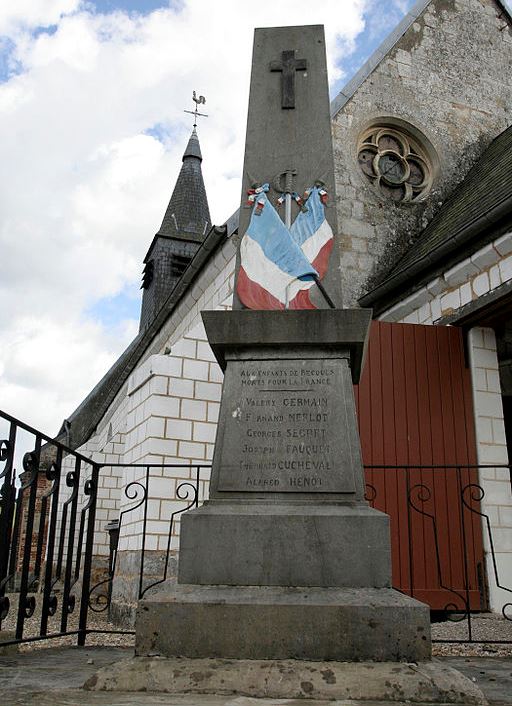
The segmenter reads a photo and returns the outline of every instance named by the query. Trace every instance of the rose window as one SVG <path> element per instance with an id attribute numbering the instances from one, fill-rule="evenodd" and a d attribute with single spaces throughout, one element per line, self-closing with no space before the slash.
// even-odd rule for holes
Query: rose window
<path id="1" fill-rule="evenodd" d="M 426 152 L 421 147 L 418 142 L 405 134 L 394 129 L 378 127 L 370 130 L 365 133 L 359 144 L 358 157 L 359 164 L 364 174 L 376 187 L 382 195 L 397 202 L 408 202 L 421 200 L 430 190 L 432 179 L 432 170 Z"/>

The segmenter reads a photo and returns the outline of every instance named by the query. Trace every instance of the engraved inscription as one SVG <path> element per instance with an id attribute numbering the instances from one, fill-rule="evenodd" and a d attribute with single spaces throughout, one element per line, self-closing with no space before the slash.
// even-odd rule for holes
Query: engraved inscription
<path id="1" fill-rule="evenodd" d="M 232 411 L 226 415 L 225 439 L 230 448 L 223 456 L 219 473 L 219 490 L 234 490 L 259 492 L 350 492 L 353 485 L 351 474 L 339 474 L 341 453 L 340 428 L 344 409 L 341 360 L 316 360 L 260 361 L 256 363 L 234 360 L 230 365 L 231 378 L 230 383 Z"/>

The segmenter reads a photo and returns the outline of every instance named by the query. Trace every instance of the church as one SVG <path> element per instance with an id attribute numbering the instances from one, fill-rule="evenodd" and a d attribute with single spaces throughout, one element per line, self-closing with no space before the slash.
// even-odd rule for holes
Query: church
<path id="1" fill-rule="evenodd" d="M 501 611 L 512 585 L 512 479 L 508 465 L 512 436 L 512 17 L 499 0 L 420 0 L 330 104 L 336 184 L 325 184 L 329 207 L 337 209 L 342 268 L 340 282 L 344 306 L 372 308 L 373 320 L 364 373 L 355 390 L 369 501 L 392 516 L 393 585 L 429 604 L 434 611 L 457 603 L 456 592 L 466 591 L 471 610 Z M 138 597 L 141 552 L 144 548 L 144 585 L 175 577 L 180 515 L 190 501 L 208 498 L 209 469 L 215 442 L 223 375 L 206 338 L 200 311 L 232 308 L 235 260 L 240 239 L 238 210 L 221 225 L 212 225 L 201 169 L 203 155 L 195 126 L 183 154 L 183 163 L 161 225 L 149 245 L 143 265 L 140 332 L 103 378 L 64 423 L 57 439 L 102 465 L 98 494 L 94 553 L 98 567 L 105 566 L 110 552 L 106 524 L 120 520 L 111 614 L 120 622 L 131 620 Z M 141 485 L 147 489 L 147 504 L 133 509 Z M 480 510 L 467 510 L 467 490 Z M 460 540 L 465 543 L 462 554 L 452 547 Z M 441 552 L 440 564 L 432 561 L 436 547 Z M 296 184 L 299 192 L 312 185 Z"/>

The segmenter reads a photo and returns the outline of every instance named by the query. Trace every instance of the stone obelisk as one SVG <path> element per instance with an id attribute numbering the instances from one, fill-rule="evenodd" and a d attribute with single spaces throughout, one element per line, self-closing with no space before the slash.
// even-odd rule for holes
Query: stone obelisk
<path id="1" fill-rule="evenodd" d="M 336 218 L 333 158 L 323 30 L 321 26 L 256 29 L 254 47 L 239 235 L 241 249 L 237 266 L 237 293 L 232 312 L 202 312 L 209 341 L 225 375 L 208 503 L 182 516 L 178 584 L 171 593 L 142 600 L 138 614 L 136 648 L 139 655 L 273 659 L 416 661 L 430 656 L 429 608 L 391 589 L 389 517 L 369 507 L 364 498 L 364 481 L 352 385 L 359 378 L 372 311 L 341 308 L 341 261 Z M 308 273 L 310 245 L 298 247 L 293 222 L 303 218 L 305 230 L 317 228 L 329 247 L 315 258 L 315 271 Z M 281 297 L 275 278 L 249 259 L 262 253 L 271 271 L 289 278 L 295 298 Z M 248 308 L 244 301 L 256 301 L 259 295 L 275 309 Z M 256 240 L 244 250 L 243 236 L 251 229 Z M 266 224 L 271 222 L 274 235 L 269 240 Z"/>

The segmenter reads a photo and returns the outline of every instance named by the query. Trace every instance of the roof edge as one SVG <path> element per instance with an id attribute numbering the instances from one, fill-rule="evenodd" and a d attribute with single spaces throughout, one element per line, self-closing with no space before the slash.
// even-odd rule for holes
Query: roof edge
<path id="1" fill-rule="evenodd" d="M 433 0 L 417 0 L 396 27 L 395 27 L 364 64 L 348 82 L 331 102 L 331 119 L 333 119 L 355 93 L 365 80 L 377 67 L 385 57 L 394 47 L 430 3 Z"/>
<path id="2" fill-rule="evenodd" d="M 333 119 L 355 93 L 362 84 L 370 75 L 386 56 L 394 47 L 411 26 L 427 7 L 432 0 L 418 0 L 406 14 L 396 27 L 390 33 L 363 65 L 345 85 L 337 95 L 331 102 L 330 106 L 331 112 L 331 119 Z M 512 5 L 510 9 L 505 0 L 495 0 L 512 24 Z"/>
<path id="3" fill-rule="evenodd" d="M 78 448 L 88 441 L 97 427 L 99 421 L 106 413 L 129 376 L 148 348 L 151 342 L 160 331 L 173 313 L 184 295 L 193 284 L 214 252 L 234 233 L 237 227 L 238 210 L 221 226 L 212 226 L 208 234 L 182 276 L 173 289 L 157 315 L 149 327 L 135 337 L 116 361 L 67 419 L 71 424 L 69 446 L 74 449 Z M 86 408 L 88 404 L 94 405 L 94 399 L 100 392 L 104 383 L 108 381 L 122 360 L 122 369 L 116 382 L 104 399 L 98 399 L 97 408 L 92 414 L 93 420 L 84 430 L 78 429 L 79 437 L 74 437 L 72 425 L 79 416 L 80 412 Z M 55 438 L 59 441 L 67 436 L 63 425 Z"/>

